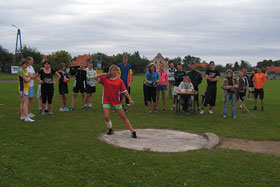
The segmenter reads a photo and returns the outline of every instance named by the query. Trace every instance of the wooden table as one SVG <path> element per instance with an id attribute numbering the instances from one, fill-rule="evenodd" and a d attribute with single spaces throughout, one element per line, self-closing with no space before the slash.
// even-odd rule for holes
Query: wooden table
<path id="1" fill-rule="evenodd" d="M 178 114 L 178 113 L 181 109 L 180 110 L 181 104 L 179 102 L 179 96 L 184 95 L 189 95 L 191 96 L 192 104 L 193 105 L 192 110 L 193 114 L 195 114 L 196 99 L 195 101 L 194 96 L 198 94 L 196 91 L 191 91 L 193 92 L 176 92 L 176 93 L 178 97 L 177 96 L 176 107 L 176 114 Z"/>

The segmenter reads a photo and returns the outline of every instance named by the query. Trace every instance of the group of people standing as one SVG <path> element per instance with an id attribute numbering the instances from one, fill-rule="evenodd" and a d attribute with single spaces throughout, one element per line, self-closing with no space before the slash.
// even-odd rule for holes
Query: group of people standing
<path id="1" fill-rule="evenodd" d="M 177 92 L 188 91 L 197 93 L 194 98 L 197 105 L 197 111 L 204 115 L 204 109 L 209 106 L 209 114 L 213 114 L 212 107 L 216 105 L 217 83 L 220 77 L 220 72 L 215 69 L 215 63 L 211 61 L 205 75 L 207 82 L 206 90 L 201 94 L 202 98 L 202 105 L 200 111 L 199 104 L 199 85 L 202 81 L 202 76 L 200 72 L 196 70 L 196 65 L 192 63 L 188 72 L 183 71 L 182 63 L 177 64 L 177 69 L 174 68 L 174 64 L 170 62 L 168 70 L 164 70 L 164 66 L 162 63 L 157 71 L 155 64 L 146 65 L 146 71 L 143 88 L 145 105 L 147 105 L 150 113 L 159 113 L 158 107 L 160 92 L 162 99 L 162 111 L 166 112 L 166 102 L 165 100 L 166 90 L 169 90 L 169 97 L 174 100 L 171 109 L 173 110 L 178 99 L 185 112 L 189 114 L 189 107 L 193 104 L 189 95 L 182 95 L 178 98 Z M 93 67 L 93 62 L 89 62 L 87 66 L 82 62 L 79 67 L 73 68 L 70 72 L 75 78 L 73 89 L 73 95 L 70 110 L 73 112 L 76 98 L 81 91 L 83 110 L 93 109 L 92 103 L 92 93 L 96 92 L 96 81 L 104 86 L 103 90 L 102 103 L 105 121 L 108 130 L 107 134 L 110 135 L 114 133 L 110 116 L 110 110 L 116 111 L 127 127 L 131 132 L 133 138 L 137 137 L 136 133 L 125 114 L 127 111 L 124 106 L 126 97 L 129 106 L 135 104 L 129 94 L 132 80 L 132 71 L 131 67 L 128 63 L 128 55 L 123 55 L 123 62 L 117 65 L 111 65 L 108 73 L 97 74 Z M 68 75 L 65 71 L 66 67 L 64 63 L 60 64 L 60 69 L 56 71 L 52 69 L 50 61 L 44 60 L 41 68 L 39 72 L 35 73 L 33 66 L 33 57 L 29 57 L 20 61 L 20 68 L 18 72 L 19 90 L 21 101 L 20 109 L 21 115 L 20 119 L 29 122 L 35 122 L 32 118 L 36 115 L 31 113 L 32 101 L 35 94 L 34 89 L 34 79 L 39 83 L 37 94 L 39 107 L 42 116 L 44 116 L 47 109 L 50 116 L 54 115 L 52 108 L 52 101 L 54 93 L 54 84 L 59 83 L 59 92 L 61 96 L 60 108 L 59 111 L 64 112 L 69 111 L 67 105 L 68 83 L 70 79 Z M 247 76 L 247 70 L 240 70 L 238 78 L 235 77 L 232 70 L 226 70 L 226 77 L 223 81 L 222 88 L 224 91 L 224 106 L 223 117 L 227 118 L 228 106 L 229 101 L 232 100 L 232 117 L 236 119 L 236 109 L 237 99 L 241 99 L 241 106 L 244 112 L 244 102 L 247 86 L 249 91 L 248 100 L 252 100 L 252 96 L 254 93 L 255 103 L 254 110 L 257 110 L 257 98 L 260 97 L 261 101 L 261 110 L 265 110 L 263 101 L 264 95 L 263 87 L 266 81 L 266 76 L 261 72 L 261 68 L 258 66 L 256 75 L 253 70 L 250 77 Z M 56 75 L 56 79 L 54 81 L 54 75 Z"/>
<path id="2" fill-rule="evenodd" d="M 169 98 L 173 99 L 171 110 L 174 110 L 177 99 L 183 107 L 183 112 L 189 113 L 189 109 L 192 104 L 190 95 L 181 94 L 178 99 L 177 93 L 187 91 L 196 93 L 194 96 L 194 101 L 196 102 L 197 110 L 201 115 L 205 113 L 205 108 L 209 106 L 209 114 L 213 114 L 213 108 L 216 104 L 217 87 L 217 83 L 220 77 L 220 72 L 215 68 L 215 64 L 212 60 L 209 64 L 209 69 L 206 71 L 205 76 L 207 83 L 205 91 L 201 93 L 202 99 L 201 110 L 199 106 L 199 85 L 202 81 L 202 76 L 200 72 L 196 70 L 196 63 L 190 63 L 190 71 L 187 72 L 183 71 L 182 63 L 177 64 L 177 69 L 175 68 L 173 63 L 170 63 L 168 69 L 164 71 L 164 65 L 160 64 L 158 71 L 153 63 L 147 66 L 143 88 L 144 92 L 144 101 L 148 108 L 150 114 L 154 113 L 157 114 L 159 113 L 158 107 L 160 92 L 162 92 L 162 112 L 166 111 L 165 91 L 169 89 Z M 264 93 L 263 88 L 266 81 L 266 76 L 261 72 L 261 68 L 257 66 L 257 74 L 253 69 L 250 76 L 247 75 L 247 69 L 240 70 L 237 78 L 231 69 L 226 71 L 226 78 L 223 80 L 222 87 L 224 94 L 224 104 L 223 117 L 226 118 L 228 110 L 228 104 L 231 99 L 232 101 L 232 117 L 236 119 L 236 106 L 238 101 L 240 99 L 242 111 L 245 112 L 245 105 L 244 101 L 248 87 L 248 96 L 247 101 L 252 101 L 254 95 L 255 101 L 255 105 L 254 110 L 257 110 L 257 98 L 260 97 L 261 101 L 261 110 L 264 111 Z"/>

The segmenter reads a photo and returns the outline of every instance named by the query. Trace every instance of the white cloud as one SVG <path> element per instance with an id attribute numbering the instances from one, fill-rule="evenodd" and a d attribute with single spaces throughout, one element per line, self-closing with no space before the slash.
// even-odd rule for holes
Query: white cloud
<path id="1" fill-rule="evenodd" d="M 280 2 L 273 0 L 262 1 L 258 0 L 177 0 L 137 0 L 133 1 L 117 0 L 64 0 L 60 1 L 50 0 L 36 0 L 22 1 L 1 1 L 0 14 L 0 45 L 12 51 L 14 50 L 16 35 L 16 29 L 10 26 L 14 24 L 21 28 L 23 43 L 36 48 L 43 53 L 49 53 L 63 49 L 67 50 L 73 55 L 88 53 L 93 53 L 97 51 L 103 52 L 109 55 L 119 53 L 124 51 L 131 52 L 138 50 L 141 54 L 151 58 L 159 52 L 169 57 L 191 55 L 198 56 L 205 60 L 217 59 L 217 63 L 225 63 L 230 60 L 235 61 L 241 58 L 250 59 L 252 64 L 265 58 L 279 59 L 280 38 L 279 34 L 279 16 Z"/>

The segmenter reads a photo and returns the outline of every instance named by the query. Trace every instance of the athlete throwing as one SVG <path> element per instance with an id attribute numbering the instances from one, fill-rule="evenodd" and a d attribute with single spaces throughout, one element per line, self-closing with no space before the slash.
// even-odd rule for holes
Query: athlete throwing
<path id="1" fill-rule="evenodd" d="M 127 118 L 122 108 L 122 105 L 120 101 L 120 94 L 123 94 L 122 93 L 129 99 L 130 105 L 133 105 L 134 103 L 127 90 L 125 86 L 123 81 L 118 77 L 118 66 L 114 65 L 111 65 L 108 73 L 105 73 L 99 74 L 93 77 L 96 80 L 101 84 L 103 85 L 103 95 L 102 100 L 105 122 L 108 128 L 108 130 L 107 134 L 110 135 L 114 133 L 114 131 L 112 127 L 112 123 L 110 119 L 110 108 L 114 109 L 118 114 L 121 118 L 126 126 L 131 132 L 132 139 L 133 138 L 137 138 L 136 132 L 133 128 L 130 122 Z"/>

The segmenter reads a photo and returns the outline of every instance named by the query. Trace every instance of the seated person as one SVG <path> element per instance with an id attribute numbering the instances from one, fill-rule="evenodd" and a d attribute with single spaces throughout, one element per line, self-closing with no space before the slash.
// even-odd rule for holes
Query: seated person
<path id="1" fill-rule="evenodd" d="M 183 79 L 183 80 L 180 84 L 178 88 L 178 91 L 183 92 L 190 92 L 194 91 L 194 88 L 192 83 L 191 82 L 190 78 L 188 76 L 184 76 Z M 180 95 L 180 103 L 183 107 L 183 111 L 188 112 L 189 112 L 188 110 L 189 106 L 193 105 L 192 104 L 191 96 L 189 95 Z"/>

